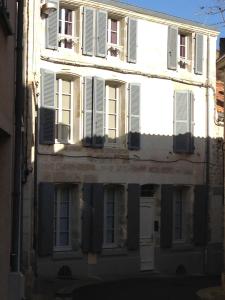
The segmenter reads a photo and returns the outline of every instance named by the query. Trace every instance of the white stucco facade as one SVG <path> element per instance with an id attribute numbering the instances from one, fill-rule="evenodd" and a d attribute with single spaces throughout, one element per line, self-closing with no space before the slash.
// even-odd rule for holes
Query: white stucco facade
<path id="1" fill-rule="evenodd" d="M 109 1 L 60 1 L 59 7 L 74 11 L 74 43 L 71 50 L 59 47 L 55 50 L 47 49 L 45 43 L 47 18 L 40 16 L 41 5 L 36 1 L 28 6 L 29 15 L 28 60 L 28 85 L 30 89 L 30 120 L 29 135 L 34 137 L 37 142 L 30 142 L 30 163 L 34 168 L 25 188 L 25 221 L 28 225 L 24 230 L 24 257 L 30 257 L 27 262 L 32 259 L 29 253 L 33 254 L 37 273 L 41 276 L 55 277 L 62 265 L 68 265 L 73 275 L 104 274 L 111 271 L 109 266 L 114 265 L 118 267 L 118 272 L 134 273 L 139 271 L 140 255 L 137 249 L 130 251 L 127 247 L 129 236 L 129 226 L 127 222 L 117 224 L 118 228 L 124 228 L 123 246 L 110 250 L 112 255 L 107 257 L 107 249 L 103 249 L 102 254 L 82 251 L 80 245 L 84 236 L 82 232 L 82 211 L 84 204 L 84 183 L 108 185 L 119 185 L 123 186 L 124 216 L 129 210 L 129 184 L 140 185 L 140 197 L 145 197 L 142 191 L 143 184 L 153 190 L 154 208 L 152 223 L 157 222 L 159 227 L 154 229 L 154 259 L 153 268 L 162 272 L 174 273 L 182 265 L 187 273 L 218 272 L 219 265 L 214 270 L 204 255 L 209 248 L 210 243 L 218 244 L 222 243 L 222 235 L 211 228 L 220 228 L 222 221 L 218 215 L 222 206 L 221 192 L 215 192 L 222 187 L 222 168 L 220 142 L 217 141 L 224 134 L 215 122 L 216 45 L 217 31 L 194 23 L 160 14 L 153 14 L 149 11 L 135 9 L 130 6 L 117 4 Z M 76 244 L 70 251 L 62 252 L 53 251 L 45 257 L 38 255 L 38 246 L 32 250 L 32 239 L 39 239 L 39 229 L 40 220 L 38 186 L 42 182 L 57 185 L 75 185 L 79 212 L 72 226 L 71 234 L 75 236 Z M 117 114 L 117 144 L 105 144 L 98 149 L 83 146 L 84 132 L 85 105 L 84 80 L 87 77 L 104 79 L 105 84 L 111 84 L 119 88 L 119 104 Z M 57 78 L 70 80 L 73 84 L 71 136 L 68 143 L 39 144 L 40 126 L 39 110 L 42 104 L 41 73 L 43 69 L 53 72 Z M 108 11 L 108 17 L 119 21 L 120 46 L 118 58 L 107 55 L 103 57 L 82 54 L 83 28 L 83 10 L 85 6 L 98 11 Z M 161 203 L 163 196 L 163 189 L 165 185 L 185 191 L 187 204 L 184 218 L 182 247 L 178 248 L 173 236 L 170 248 L 165 250 L 161 247 L 162 223 Z M 187 91 L 193 98 L 192 134 L 194 138 L 194 150 L 190 153 L 179 153 L 174 150 L 174 113 L 175 93 Z M 194 198 L 196 186 L 208 186 L 207 206 L 213 209 L 213 224 L 209 222 L 207 232 L 207 243 L 203 245 L 194 244 Z M 129 151 L 128 138 L 130 130 L 130 83 L 140 85 L 140 99 L 139 130 L 140 142 L 139 149 Z M 187 64 L 184 69 L 179 66 L 179 45 L 177 45 L 177 65 L 175 70 L 168 69 L 168 30 L 171 26 L 178 29 L 178 34 L 183 34 L 186 40 Z M 136 19 L 136 63 L 127 63 L 128 47 L 128 19 Z M 196 45 L 196 34 L 202 35 L 202 74 L 195 73 Z M 214 206 L 214 195 L 217 200 Z M 34 198 L 34 206 L 30 200 Z M 35 235 L 31 238 L 33 229 Z M 94 46 L 96 42 L 94 33 Z M 63 261 L 64 256 L 68 261 Z"/>

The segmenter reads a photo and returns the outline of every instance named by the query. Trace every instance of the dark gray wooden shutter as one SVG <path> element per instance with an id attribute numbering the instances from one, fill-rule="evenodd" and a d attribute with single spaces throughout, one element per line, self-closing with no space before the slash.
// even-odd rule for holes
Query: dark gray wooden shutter
<path id="1" fill-rule="evenodd" d="M 140 185 L 138 184 L 128 184 L 128 211 L 127 240 L 127 246 L 129 250 L 137 250 L 139 247 L 140 223 L 139 225 L 140 219 L 140 204 L 139 206 L 140 200 Z"/>
<path id="2" fill-rule="evenodd" d="M 100 78 L 94 77 L 93 80 L 93 104 L 94 102 L 93 109 L 93 146 L 101 148 L 104 144 L 104 120 L 105 100 L 105 80 Z"/>
<path id="3" fill-rule="evenodd" d="M 90 146 L 92 145 L 93 123 L 93 100 L 92 77 L 85 77 L 84 80 L 84 105 L 83 103 L 84 109 L 84 122 L 83 131 L 84 129 L 83 138 L 83 142 L 84 146 Z"/>
<path id="4" fill-rule="evenodd" d="M 103 237 L 104 217 L 104 188 L 103 184 L 99 183 L 94 183 L 93 186 L 93 195 L 92 193 L 93 199 L 93 211 L 92 232 L 92 245 L 91 249 L 93 253 L 97 253 L 101 252 L 102 248 L 103 241 Z"/>
<path id="5" fill-rule="evenodd" d="M 136 83 L 131 83 L 129 86 L 129 122 L 128 143 L 128 148 L 131 150 L 139 150 L 140 148 L 140 84 Z"/>
<path id="6" fill-rule="evenodd" d="M 195 39 L 195 73 L 200 75 L 203 74 L 203 35 L 199 34 L 196 34 Z"/>
<path id="7" fill-rule="evenodd" d="M 127 46 L 128 56 L 127 58 L 128 62 L 132 63 L 136 63 L 137 57 L 137 20 L 130 18 L 128 20 L 128 44 Z"/>
<path id="8" fill-rule="evenodd" d="M 55 138 L 55 88 L 56 80 L 55 73 L 51 71 L 42 69 L 41 72 L 41 103 L 39 111 L 39 118 L 40 116 L 39 125 L 39 140 L 40 144 L 54 144 Z"/>
<path id="9" fill-rule="evenodd" d="M 203 246 L 206 244 L 207 240 L 207 220 L 208 216 L 207 205 L 207 187 L 204 185 L 197 185 L 199 186 L 195 186 L 194 196 L 194 211 L 193 226 L 194 244 L 198 246 Z"/>
<path id="10" fill-rule="evenodd" d="M 84 183 L 83 186 L 83 200 L 82 219 L 82 238 L 81 247 L 83 252 L 86 253 L 90 251 L 91 251 L 91 240 L 92 240 L 91 236 L 91 232 L 92 212 L 91 204 L 92 194 L 92 184 L 90 183 Z"/>
<path id="11" fill-rule="evenodd" d="M 162 185 L 161 190 L 161 215 L 160 236 L 160 246 L 163 248 L 167 248 L 171 247 L 172 243 L 173 231 L 173 189 L 174 191 L 173 185 Z"/>
<path id="12" fill-rule="evenodd" d="M 83 54 L 86 55 L 92 56 L 94 53 L 94 14 L 95 10 L 91 8 L 84 7 L 83 16 Z"/>
<path id="13" fill-rule="evenodd" d="M 174 99 L 174 145 L 173 143 L 174 148 L 174 152 L 179 153 L 192 153 L 194 149 L 193 131 L 194 129 L 193 111 L 194 103 L 194 98 L 192 92 L 188 91 L 176 91 Z"/>
<path id="14" fill-rule="evenodd" d="M 106 57 L 107 53 L 107 27 L 108 15 L 106 11 L 97 11 L 96 18 L 96 56 L 101 57 Z"/>
<path id="15" fill-rule="evenodd" d="M 54 207 L 55 188 L 53 183 L 43 182 L 42 181 L 39 185 L 39 190 L 38 213 L 38 252 L 39 256 L 47 256 L 52 254 L 53 248 L 53 239 L 54 229 L 53 225 Z"/>
<path id="16" fill-rule="evenodd" d="M 177 68 L 177 42 L 178 32 L 178 28 L 173 26 L 169 26 L 168 29 L 168 37 L 167 54 L 167 65 L 168 69 L 176 70 Z"/>
<path id="17" fill-rule="evenodd" d="M 59 11 L 59 0 L 48 0 L 47 3 L 52 3 L 56 5 L 57 7 L 56 11 L 51 12 L 47 18 L 46 19 L 46 48 L 52 49 L 54 50 L 58 48 L 58 37 Z"/>

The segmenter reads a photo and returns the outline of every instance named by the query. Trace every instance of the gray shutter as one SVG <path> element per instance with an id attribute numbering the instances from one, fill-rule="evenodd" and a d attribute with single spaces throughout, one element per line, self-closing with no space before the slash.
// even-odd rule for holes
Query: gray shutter
<path id="1" fill-rule="evenodd" d="M 204 185 L 197 185 L 199 186 L 195 186 L 195 190 L 194 193 L 195 197 L 194 202 L 194 215 L 193 222 L 194 244 L 198 246 L 203 246 L 206 244 L 207 240 L 207 220 L 208 216 L 207 207 L 207 187 Z"/>
<path id="2" fill-rule="evenodd" d="M 38 213 L 38 252 L 39 256 L 47 256 L 52 254 L 53 248 L 53 237 L 54 229 L 53 225 L 54 207 L 54 201 L 55 191 L 54 184 L 52 183 L 43 182 L 39 184 L 39 190 Z"/>
<path id="3" fill-rule="evenodd" d="M 108 16 L 106 11 L 97 11 L 96 20 L 96 56 L 102 57 L 106 57 L 107 53 L 107 26 Z"/>
<path id="4" fill-rule="evenodd" d="M 39 125 L 39 140 L 40 144 L 54 144 L 55 138 L 55 85 L 56 81 L 55 77 L 55 73 L 51 71 L 42 69 L 41 72 L 41 106 L 39 110 L 39 118 L 40 116 Z"/>
<path id="5" fill-rule="evenodd" d="M 140 198 L 140 185 L 138 184 L 128 184 L 128 222 L 127 231 L 128 229 L 127 236 L 127 245 L 129 250 L 137 250 L 139 247 L 139 243 L 140 227 L 139 223 L 140 219 L 140 204 L 139 206 Z"/>
<path id="6" fill-rule="evenodd" d="M 92 233 L 92 247 L 91 249 L 93 253 L 97 253 L 101 252 L 102 248 L 103 241 L 103 237 L 104 217 L 104 188 L 103 184 L 99 183 L 94 183 L 93 186 L 93 195 L 92 193 L 93 199 L 93 212 Z"/>
<path id="7" fill-rule="evenodd" d="M 131 150 L 139 150 L 140 148 L 140 84 L 136 83 L 133 83 L 129 85 L 129 123 L 128 144 L 128 148 Z"/>
<path id="8" fill-rule="evenodd" d="M 83 186 L 83 200 L 82 219 L 82 238 L 81 247 L 83 252 L 86 253 L 90 251 L 91 249 L 91 232 L 92 212 L 91 204 L 92 194 L 92 184 L 88 183 L 84 183 Z"/>
<path id="9" fill-rule="evenodd" d="M 177 27 L 169 26 L 168 29 L 168 34 L 167 57 L 167 65 L 168 69 L 176 70 L 177 68 L 177 45 L 178 29 Z"/>
<path id="10" fill-rule="evenodd" d="M 83 16 L 83 54 L 92 56 L 93 55 L 94 47 L 94 14 L 95 10 L 91 8 L 84 7 Z"/>
<path id="11" fill-rule="evenodd" d="M 105 80 L 100 78 L 94 77 L 93 80 L 93 96 L 94 94 L 93 101 L 93 144 L 94 146 L 99 148 L 103 147 L 104 143 L 104 120 L 105 100 Z"/>
<path id="12" fill-rule="evenodd" d="M 89 146 L 92 145 L 92 141 L 93 127 L 92 128 L 93 120 L 93 100 L 92 77 L 85 77 L 84 80 L 84 124 L 83 128 L 84 132 L 83 135 L 84 135 L 83 139 L 83 143 L 85 146 Z"/>
<path id="13" fill-rule="evenodd" d="M 179 153 L 192 153 L 194 149 L 193 140 L 193 126 L 194 128 L 193 112 L 194 100 L 192 92 L 188 91 L 175 91 L 174 104 L 174 152 Z"/>
<path id="14" fill-rule="evenodd" d="M 130 18 L 129 17 L 128 24 L 128 43 L 127 47 L 128 55 L 128 62 L 132 63 L 136 63 L 137 57 L 137 20 Z"/>
<path id="15" fill-rule="evenodd" d="M 195 73 L 200 75 L 203 74 L 203 35 L 199 34 L 196 34 L 195 39 Z"/>
<path id="16" fill-rule="evenodd" d="M 163 248 L 167 248 L 171 247 L 172 243 L 173 229 L 173 189 L 174 191 L 173 185 L 162 185 L 161 192 L 161 215 L 160 236 L 160 246 Z"/>
<path id="17" fill-rule="evenodd" d="M 58 48 L 58 37 L 59 11 L 59 0 L 48 0 L 47 3 L 52 3 L 56 5 L 57 6 L 57 10 L 53 12 L 52 11 L 46 19 L 46 48 L 52 49 L 54 50 Z"/>

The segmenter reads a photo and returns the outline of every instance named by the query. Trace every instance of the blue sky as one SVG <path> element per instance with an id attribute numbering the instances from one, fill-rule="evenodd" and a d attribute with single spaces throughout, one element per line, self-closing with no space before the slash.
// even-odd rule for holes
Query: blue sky
<path id="1" fill-rule="evenodd" d="M 217 28 L 221 33 L 219 37 L 225 37 L 225 24 L 216 24 L 223 21 L 221 13 L 219 11 L 219 7 L 225 8 L 225 0 L 124 0 L 120 2 L 125 2 L 131 4 L 141 7 L 147 8 L 152 10 L 166 13 L 170 15 L 176 16 L 195 21 L 199 22 L 206 25 L 212 25 Z M 225 11 L 224 13 L 224 20 L 225 18 Z"/>

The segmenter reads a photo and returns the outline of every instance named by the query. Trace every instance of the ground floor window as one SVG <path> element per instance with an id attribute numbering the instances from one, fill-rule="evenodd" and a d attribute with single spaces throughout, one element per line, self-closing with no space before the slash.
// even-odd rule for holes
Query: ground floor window
<path id="1" fill-rule="evenodd" d="M 71 197 L 72 191 L 70 187 L 64 186 L 56 186 L 55 194 L 54 209 L 54 249 L 57 250 L 61 250 L 70 249 L 71 247 L 71 240 L 70 236 L 71 226 Z"/>

